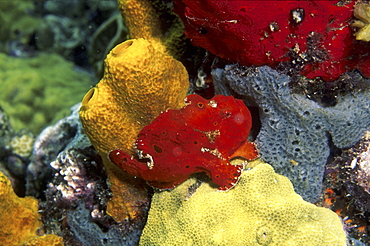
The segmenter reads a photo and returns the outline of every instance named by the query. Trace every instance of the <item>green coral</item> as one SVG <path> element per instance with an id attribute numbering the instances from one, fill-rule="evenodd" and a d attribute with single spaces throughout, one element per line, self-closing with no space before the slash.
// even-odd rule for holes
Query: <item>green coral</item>
<path id="1" fill-rule="evenodd" d="M 190 179 L 171 191 L 158 192 L 154 194 L 149 215 L 148 221 L 145 227 L 139 245 L 236 245 L 306 245 L 341 245 L 346 246 L 346 236 L 339 218 L 336 214 L 328 209 L 319 207 L 304 201 L 299 195 L 294 192 L 291 182 L 285 177 L 275 173 L 272 167 L 267 164 L 259 164 L 251 170 L 243 172 L 239 183 L 231 190 L 227 192 L 222 192 L 206 183 L 201 184 L 195 179 Z"/>
<path id="2" fill-rule="evenodd" d="M 0 1 L 0 40 L 0 51 L 5 52 L 6 43 L 13 40 L 19 40 L 23 43 L 29 42 L 33 33 L 34 33 L 41 21 L 41 18 L 29 15 L 30 12 L 34 11 L 35 7 L 33 1 L 27 0 L 25 1 Z"/>
<path id="3" fill-rule="evenodd" d="M 0 78 L 1 84 L 0 105 L 9 116 L 11 124 L 16 131 L 25 128 L 29 129 L 36 135 L 46 126 L 69 114 L 69 108 L 81 100 L 86 90 L 92 85 L 91 76 L 87 73 L 82 71 L 78 71 L 74 68 L 72 63 L 66 61 L 60 56 L 53 54 L 42 53 L 33 58 L 16 58 L 0 53 Z"/>

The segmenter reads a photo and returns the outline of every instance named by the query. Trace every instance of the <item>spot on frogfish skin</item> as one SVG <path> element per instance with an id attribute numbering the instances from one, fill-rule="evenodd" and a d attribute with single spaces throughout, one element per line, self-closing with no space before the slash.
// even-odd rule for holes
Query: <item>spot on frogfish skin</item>
<path id="1" fill-rule="evenodd" d="M 182 152 L 182 148 L 180 147 L 174 147 L 172 151 L 174 156 L 181 156 L 183 151 Z"/>
<path id="2" fill-rule="evenodd" d="M 243 124 L 246 119 L 245 118 L 243 114 L 239 113 L 235 115 L 234 118 L 234 122 L 238 125 L 239 125 Z"/>
<path id="3" fill-rule="evenodd" d="M 229 96 L 217 95 L 209 101 L 198 95 L 192 94 L 185 99 L 186 106 L 177 110 L 167 110 L 161 113 L 153 122 L 142 129 L 134 145 L 138 156 L 133 157 L 118 149 L 111 151 L 108 156 L 113 163 L 128 173 L 146 180 L 151 186 L 161 189 L 171 189 L 184 181 L 193 173 L 204 172 L 211 177 L 212 181 L 219 186 L 219 190 L 229 190 L 237 183 L 243 169 L 243 164 L 231 165 L 230 159 L 238 156 L 248 160 L 256 159 L 258 155 L 255 146 L 247 140 L 252 123 L 251 114 L 242 101 Z"/>

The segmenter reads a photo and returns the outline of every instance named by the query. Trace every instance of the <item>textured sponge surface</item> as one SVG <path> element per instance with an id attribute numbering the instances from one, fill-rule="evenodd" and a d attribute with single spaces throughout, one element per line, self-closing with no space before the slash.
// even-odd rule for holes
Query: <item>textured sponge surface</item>
<path id="1" fill-rule="evenodd" d="M 339 148 L 350 147 L 360 140 L 370 125 L 370 93 L 365 91 L 348 94 L 338 99 L 338 103 L 332 107 L 324 107 L 302 95 L 291 94 L 289 86 L 290 78 L 266 66 L 255 68 L 247 68 L 234 65 L 230 65 L 223 69 L 215 69 L 213 73 L 216 89 L 223 94 L 232 94 L 236 93 L 242 96 L 247 103 L 254 102 L 259 106 L 261 128 L 256 140 L 257 145 L 261 158 L 272 165 L 278 173 L 285 175 L 292 181 L 296 190 L 305 199 L 315 203 L 321 193 L 322 180 L 325 166 L 330 152 L 329 137 L 331 137 L 334 145 Z"/>

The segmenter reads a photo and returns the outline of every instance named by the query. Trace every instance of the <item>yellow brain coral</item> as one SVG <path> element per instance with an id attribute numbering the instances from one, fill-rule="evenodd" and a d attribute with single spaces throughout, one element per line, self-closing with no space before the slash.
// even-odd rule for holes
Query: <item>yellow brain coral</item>
<path id="1" fill-rule="evenodd" d="M 282 245 L 286 246 L 293 245 L 320 245 L 327 246 L 346 245 L 346 236 L 339 218 L 335 213 L 325 208 L 321 208 L 302 200 L 300 196 L 294 192 L 291 182 L 286 177 L 276 174 L 271 166 L 267 164 L 261 164 L 248 171 L 244 172 L 238 184 L 231 190 L 227 192 L 221 192 L 206 183 L 199 184 L 195 179 L 189 179 L 172 191 L 165 191 L 154 194 L 149 215 L 148 221 L 145 227 L 140 241 L 140 245 L 226 245 Z"/>
<path id="2" fill-rule="evenodd" d="M 55 235 L 47 235 L 39 237 L 36 233 L 37 231 L 42 225 L 38 211 L 38 203 L 36 199 L 30 197 L 20 198 L 15 194 L 12 188 L 11 183 L 7 177 L 0 171 L 0 245 L 8 246 L 9 245 L 39 245 L 62 246 L 63 244 L 62 238 Z"/>

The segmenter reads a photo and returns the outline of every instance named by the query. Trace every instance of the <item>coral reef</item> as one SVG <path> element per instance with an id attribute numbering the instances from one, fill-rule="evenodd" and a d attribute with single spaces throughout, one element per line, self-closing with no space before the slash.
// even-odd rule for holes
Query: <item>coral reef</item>
<path id="1" fill-rule="evenodd" d="M 38 203 L 36 199 L 29 197 L 20 198 L 13 192 L 11 184 L 8 178 L 1 172 L 0 173 L 0 227 L 0 245 L 48 245 L 63 246 L 62 238 L 58 237 L 55 235 L 51 235 L 43 236 L 37 234 L 42 225 L 38 211 Z"/>
<path id="2" fill-rule="evenodd" d="M 247 106 L 251 103 L 258 103 L 261 122 L 261 128 L 256 140 L 257 148 L 262 159 L 272 165 L 278 173 L 285 175 L 291 180 L 297 192 L 306 200 L 314 202 L 321 193 L 324 170 L 330 151 L 329 134 L 334 145 L 339 148 L 349 147 L 359 141 L 370 125 L 370 96 L 369 91 L 354 91 L 338 98 L 337 104 L 332 107 L 323 107 L 302 95 L 290 93 L 289 83 L 290 77 L 281 74 L 266 66 L 255 68 L 240 67 L 235 65 L 229 65 L 224 69 L 217 69 L 213 71 L 215 86 L 218 91 L 226 94 L 235 93 L 244 97 Z"/>
<path id="3" fill-rule="evenodd" d="M 352 168 L 350 180 L 350 182 L 347 182 L 348 189 L 350 193 L 359 198 L 355 203 L 358 202 L 358 206 L 364 210 L 370 213 L 370 163 L 370 132 L 368 131 L 362 139 L 360 143 L 355 146 L 347 153 L 348 158 L 353 158 L 350 163 L 350 167 Z M 357 192 L 361 192 L 362 194 L 358 196 Z M 348 174 L 348 172 L 343 172 L 343 174 Z M 343 180 L 348 180 L 347 178 L 343 178 Z"/>
<path id="4" fill-rule="evenodd" d="M 302 198 L 294 192 L 291 182 L 285 177 L 275 173 L 270 165 L 261 163 L 251 170 L 243 172 L 238 185 L 228 192 L 220 192 L 213 188 L 207 183 L 200 183 L 193 177 L 171 191 L 158 192 L 154 194 L 148 219 L 139 245 L 287 245 L 346 245 L 346 235 L 342 227 L 341 221 L 337 215 L 328 209 L 318 207 L 302 200 Z"/>
<path id="5" fill-rule="evenodd" d="M 118 242 L 126 238 L 126 243 L 137 243 L 146 217 L 149 204 L 148 200 L 137 200 L 132 206 L 136 206 L 137 216 L 136 220 L 126 220 L 121 223 L 116 222 L 106 214 L 107 201 L 111 198 L 111 192 L 108 187 L 107 178 L 101 158 L 93 148 L 87 137 L 83 132 L 82 126 L 78 114 L 81 104 L 78 104 L 72 107 L 72 114 L 53 125 L 45 129 L 37 139 L 33 151 L 33 160 L 27 169 L 27 193 L 36 196 L 41 200 L 40 204 L 41 218 L 44 224 L 44 231 L 62 236 L 66 245 L 97 245 L 95 239 L 99 238 L 103 240 L 107 237 Z M 111 234 L 106 232 L 112 230 Z M 110 245 L 107 241 L 105 245 Z M 90 237 L 82 235 L 90 235 Z"/>
<path id="6" fill-rule="evenodd" d="M 133 155 L 133 144 L 139 131 L 148 124 L 163 111 L 169 108 L 178 108 L 182 106 L 188 87 L 187 72 L 181 63 L 155 49 L 152 44 L 144 39 L 136 39 L 127 41 L 115 47 L 105 59 L 105 74 L 101 81 L 85 95 L 80 112 L 80 117 L 87 135 L 98 152 L 102 157 L 111 183 L 110 187 L 114 195 L 108 211 L 118 222 L 128 217 L 135 217 L 135 211 L 122 212 L 122 207 L 126 201 L 138 199 L 147 196 L 146 191 L 142 189 L 142 182 L 127 175 L 107 160 L 107 154 L 114 149 L 121 149 L 128 153 Z"/>
<path id="7" fill-rule="evenodd" d="M 47 232 L 52 231 L 63 237 L 67 245 L 73 245 L 109 245 L 137 245 L 141 231 L 144 225 L 142 218 L 146 216 L 149 203 L 145 199 L 141 205 L 137 200 L 136 205 L 140 208 L 136 209 L 143 212 L 137 216 L 136 220 L 126 220 L 119 223 L 115 222 L 111 217 L 106 214 L 107 201 L 112 197 L 106 181 L 107 177 L 100 157 L 92 147 L 78 148 L 75 138 L 68 147 L 59 154 L 55 161 L 50 164 L 55 171 L 54 176 L 46 190 L 46 201 L 41 203 L 42 217 Z M 91 143 L 85 141 L 86 146 Z M 65 217 L 66 221 L 62 222 Z"/>
<path id="8" fill-rule="evenodd" d="M 25 196 L 25 182 L 26 172 L 27 166 L 30 162 L 33 145 L 35 139 L 32 133 L 31 133 L 25 129 L 23 129 L 17 133 L 13 133 L 10 141 L 6 147 L 6 151 L 3 160 L 5 164 L 6 170 L 3 170 L 10 179 L 15 193 L 20 196 Z"/>
<path id="9" fill-rule="evenodd" d="M 360 2 L 356 4 L 354 11 L 354 16 L 359 20 L 355 20 L 352 24 L 353 27 L 359 28 L 359 29 L 355 34 L 357 40 L 368 41 L 370 41 L 370 3 Z"/>
<path id="10" fill-rule="evenodd" d="M 28 0 L 19 2 L 7 1 L 0 1 L 0 23 L 2 23 L 0 27 L 0 33 L 2 34 L 0 38 L 0 52 L 4 52 L 14 56 L 21 57 L 28 57 L 33 55 L 34 53 L 28 44 L 29 44 L 35 31 L 41 22 L 41 17 L 35 14 L 35 7 L 33 1 Z"/>
<path id="11" fill-rule="evenodd" d="M 45 1 L 34 3 L 39 14 L 42 15 L 42 21 L 35 33 L 36 38 L 34 42 L 38 50 L 46 51 L 59 54 L 68 60 L 72 61 L 79 66 L 88 67 L 89 60 L 91 65 L 97 65 L 92 62 L 97 62 L 100 66 L 108 52 L 105 50 L 114 37 L 107 31 L 104 32 L 108 35 L 103 37 L 98 34 L 104 29 L 109 18 L 114 15 L 118 15 L 117 2 L 113 1 L 94 1 L 90 0 L 62 1 L 45 0 Z M 124 35 L 117 37 L 120 41 L 124 41 Z M 117 31 L 112 25 L 111 33 Z M 117 22 L 123 23 L 122 17 Z M 100 71 L 102 67 L 99 66 Z"/>
<path id="12" fill-rule="evenodd" d="M 340 151 L 327 166 L 325 172 L 325 180 L 324 184 L 325 190 L 324 199 L 321 205 L 336 211 L 340 216 L 344 218 L 344 222 L 348 232 L 349 237 L 360 240 L 363 244 L 357 245 L 369 245 L 370 241 L 369 233 L 370 217 L 370 144 L 370 133 L 368 130 L 361 140 L 356 144 L 350 148 Z"/>
<path id="13" fill-rule="evenodd" d="M 33 146 L 35 139 L 32 133 L 28 132 L 23 129 L 14 136 L 12 138 L 9 144 L 9 149 L 15 154 L 23 158 L 28 158 L 31 154 L 33 147 Z"/>
<path id="14" fill-rule="evenodd" d="M 15 193 L 19 196 L 25 196 L 25 190 L 24 188 L 25 184 L 25 180 L 26 168 L 30 160 L 30 153 L 31 155 L 34 139 L 34 135 L 27 130 L 23 129 L 16 133 L 13 129 L 10 123 L 8 115 L 0 108 L 0 170 L 10 179 Z"/>
<path id="15" fill-rule="evenodd" d="M 86 203 L 91 206 L 91 210 L 96 209 L 96 213 L 100 214 L 101 206 L 105 205 L 106 201 L 109 197 L 109 192 L 105 181 L 106 178 L 101 161 L 95 152 L 87 148 L 81 149 L 76 149 L 76 147 L 68 147 L 60 153 L 59 153 L 56 159 L 49 164 L 55 171 L 53 180 L 48 184 L 47 193 L 47 200 L 50 202 L 58 202 L 72 206 L 78 202 L 79 200 L 84 198 Z M 100 204 L 96 201 L 98 200 L 97 196 L 101 199 Z M 93 208 L 94 203 L 94 199 L 97 206 Z M 53 204 L 55 208 L 57 204 Z"/>
<path id="16" fill-rule="evenodd" d="M 14 134 L 14 131 L 10 123 L 9 118 L 9 117 L 5 111 L 0 106 L 0 157 L 1 159 L 5 157 L 8 153 L 9 155 L 9 146 L 12 138 Z"/>
<path id="17" fill-rule="evenodd" d="M 246 66 L 257 65 L 255 66 L 268 65 L 274 68 L 280 63 L 284 62 L 297 73 L 312 79 L 319 77 L 326 81 L 332 81 L 336 79 L 343 73 L 350 70 L 359 69 L 364 76 L 370 77 L 369 69 L 370 55 L 369 50 L 370 44 L 358 41 L 353 36 L 349 23 L 351 19 L 355 1 L 343 1 L 339 4 L 331 1 L 267 1 L 263 2 L 253 1 L 229 1 L 226 5 L 225 1 L 211 0 L 175 0 L 175 10 L 181 17 L 185 25 L 186 34 L 191 40 L 193 44 L 204 48 L 217 55 Z"/>
<path id="18" fill-rule="evenodd" d="M 36 139 L 34 144 L 31 163 L 27 166 L 26 189 L 26 194 L 38 198 L 42 198 L 48 182 L 51 180 L 53 169 L 50 164 L 58 155 L 62 151 L 69 145 L 72 140 L 76 138 L 81 140 L 75 141 L 77 142 L 81 141 L 83 144 L 83 134 L 81 133 L 82 129 L 78 114 L 80 104 L 71 107 L 72 114 L 69 116 L 60 120 L 55 124 L 44 129 Z"/>
<path id="19" fill-rule="evenodd" d="M 153 187 L 161 189 L 171 189 L 186 180 L 191 174 L 204 171 L 211 177 L 213 182 L 218 185 L 220 190 L 228 190 L 235 186 L 239 178 L 244 165 L 231 165 L 229 160 L 236 156 L 251 160 L 257 158 L 258 154 L 254 145 L 248 141 L 249 131 L 252 125 L 252 119 L 249 111 L 242 101 L 229 96 L 218 95 L 209 100 L 205 99 L 198 95 L 193 94 L 186 97 L 185 102 L 186 106 L 177 110 L 167 110 L 163 112 L 150 124 L 141 130 L 134 145 L 137 153 L 136 159 L 119 149 L 110 152 L 109 157 L 112 162 L 131 175 L 142 178 Z"/>
<path id="20" fill-rule="evenodd" d="M 2 83 L 2 92 L 0 95 L 0 105 L 9 116 L 11 125 L 16 132 L 23 128 L 29 129 L 33 134 L 37 134 L 47 125 L 52 123 L 68 114 L 69 107 L 78 102 L 79 98 L 82 98 L 86 90 L 91 84 L 91 76 L 83 71 L 76 71 L 71 63 L 66 61 L 58 55 L 52 54 L 40 53 L 37 57 L 20 59 L 0 53 L 0 80 Z"/>
<path id="21" fill-rule="evenodd" d="M 21 2 L 0 2 L 0 122 L 0 245 L 103 245 L 346 245 L 362 245 L 370 244 L 369 132 L 370 120 L 370 79 L 369 0 L 318 1 L 250 1 L 180 0 L 56 1 L 52 0 L 36 1 L 26 0 Z M 92 69 L 102 81 L 90 90 L 92 83 Z M 313 203 L 322 195 L 316 205 L 331 209 L 337 214 L 304 201 L 298 193 Z M 252 162 L 258 146 L 261 158 Z M 81 103 L 67 110 L 87 92 Z M 188 75 L 194 86 L 188 90 Z M 270 67 L 241 67 L 254 64 Z M 189 39 L 185 41 L 184 24 Z M 173 11 L 174 7 L 185 23 Z M 159 191 L 153 187 L 172 191 Z"/>

